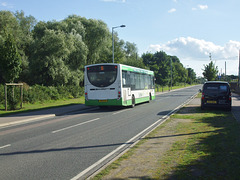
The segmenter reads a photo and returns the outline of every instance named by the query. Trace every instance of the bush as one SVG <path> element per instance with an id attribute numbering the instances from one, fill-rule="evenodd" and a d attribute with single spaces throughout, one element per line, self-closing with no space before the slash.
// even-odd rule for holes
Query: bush
<path id="1" fill-rule="evenodd" d="M 75 86 L 71 85 L 67 86 L 56 86 L 58 87 L 50 86 L 49 87 L 38 85 L 30 86 L 25 83 L 23 83 L 23 103 L 29 103 L 33 104 L 39 102 L 41 103 L 52 100 L 78 98 L 84 95 L 84 88 L 79 86 Z M 18 88 L 14 87 L 14 99 L 12 96 L 12 88 L 8 88 L 8 104 L 10 109 L 16 109 L 18 104 L 20 103 L 20 88 Z M 0 102 L 4 107 L 5 103 L 5 98 L 4 85 L 0 85 Z"/>
<path id="2" fill-rule="evenodd" d="M 5 86 L 0 84 L 0 104 L 4 104 L 5 102 L 5 92 L 3 91 L 5 91 L 4 87 Z"/>
<path id="3" fill-rule="evenodd" d="M 39 102 L 43 103 L 45 101 L 53 100 L 66 99 L 77 98 L 81 97 L 84 93 L 84 91 L 83 87 L 75 86 L 56 86 L 58 87 L 51 86 L 47 87 L 45 86 L 35 85 L 31 87 L 24 86 L 24 103 L 34 103 Z"/>

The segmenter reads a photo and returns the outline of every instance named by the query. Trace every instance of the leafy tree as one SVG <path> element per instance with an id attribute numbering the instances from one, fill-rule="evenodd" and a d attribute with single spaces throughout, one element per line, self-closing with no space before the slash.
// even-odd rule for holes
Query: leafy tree
<path id="1" fill-rule="evenodd" d="M 18 36 L 17 36 L 18 34 L 19 26 L 16 19 L 13 14 L 9 11 L 0 11 L 0 53 L 0 83 L 5 82 L 10 80 L 6 77 L 6 73 L 8 70 L 7 60 L 5 58 L 9 56 L 12 52 L 10 52 L 10 49 L 8 49 L 7 50 L 6 45 L 14 44 L 15 47 L 17 42 Z M 12 39 L 14 39 L 14 42 L 12 42 Z M 9 36 L 11 33 L 12 37 Z M 8 43 L 10 44 L 5 44 Z"/>
<path id="2" fill-rule="evenodd" d="M 13 34 L 12 35 L 17 43 L 18 42 L 19 36 L 19 25 L 15 16 L 9 11 L 0 11 L 0 34 L 1 40 L 0 38 L 2 44 L 6 39 L 8 35 L 9 34 Z M 7 31 L 8 34 L 6 34 Z"/>
<path id="3" fill-rule="evenodd" d="M 156 83 L 161 85 L 163 86 L 167 85 L 170 81 L 171 65 L 171 60 L 170 58 L 165 52 L 161 51 L 160 52 L 156 52 L 154 55 L 148 54 L 150 53 L 144 54 L 143 53 L 142 59 L 143 57 L 143 62 L 146 66 L 150 67 L 150 70 L 154 71 L 156 79 Z M 149 64 L 146 64 L 147 63 Z"/>
<path id="4" fill-rule="evenodd" d="M 26 74 L 28 73 L 28 65 L 29 49 L 32 39 L 32 34 L 31 32 L 36 22 L 35 18 L 31 16 L 24 17 L 24 11 L 18 12 L 18 10 L 15 14 L 9 11 L 0 11 L 0 45 L 3 46 L 3 44 L 6 40 L 7 38 L 7 34 L 3 32 L 7 32 L 13 36 L 15 45 L 16 45 L 19 56 L 20 54 L 21 60 L 21 67 L 22 71 L 19 75 L 19 79 L 22 80 L 26 78 Z"/>
<path id="5" fill-rule="evenodd" d="M 185 69 L 181 63 L 173 62 L 173 84 L 176 85 L 177 83 L 184 82 L 184 84 L 187 80 L 188 75 L 188 71 Z"/>
<path id="6" fill-rule="evenodd" d="M 109 39 L 111 38 L 109 30 L 107 26 L 104 22 L 100 20 L 88 19 L 84 18 L 80 18 L 81 20 L 81 22 L 86 30 L 86 33 L 84 37 L 83 38 L 84 43 L 86 44 L 88 48 L 87 63 L 88 64 L 93 64 L 99 62 L 99 59 L 101 55 L 101 50 L 105 49 L 104 48 L 104 46 L 109 46 Z"/>
<path id="7" fill-rule="evenodd" d="M 28 59 L 30 55 L 30 47 L 33 40 L 32 31 L 37 22 L 35 18 L 32 16 L 25 16 L 24 12 L 22 11 L 18 11 L 14 14 L 19 25 L 19 30 L 18 39 L 19 37 L 18 47 L 19 53 L 21 57 L 22 61 L 22 67 L 21 65 L 22 71 L 20 75 L 20 80 L 27 80 L 27 77 L 29 73 L 29 59 Z"/>
<path id="8" fill-rule="evenodd" d="M 125 53 L 127 57 L 131 57 L 135 58 L 139 55 L 137 55 L 138 50 L 136 44 L 135 43 L 131 43 L 127 41 L 124 46 Z"/>
<path id="9" fill-rule="evenodd" d="M 188 77 L 187 82 L 188 84 L 192 84 L 196 78 L 196 74 L 192 68 L 187 68 L 188 73 Z"/>
<path id="10" fill-rule="evenodd" d="M 45 33 L 43 37 L 34 41 L 32 45 L 32 54 L 30 58 L 30 62 L 29 67 L 30 65 L 32 79 L 32 83 L 35 83 L 49 85 L 58 85 L 58 84 L 62 85 L 67 83 L 70 76 L 70 72 L 64 61 L 68 57 L 70 53 L 69 49 L 71 49 L 73 45 L 72 42 L 66 42 L 66 37 L 64 33 L 60 31 L 56 31 L 47 29 L 43 32 Z"/>
<path id="11" fill-rule="evenodd" d="M 33 32 L 34 42 L 32 45 L 32 54 L 30 62 L 31 69 L 33 74 L 35 78 L 34 82 L 41 84 L 51 85 L 62 84 L 60 85 L 70 84 L 79 85 L 83 80 L 83 73 L 82 69 L 86 63 L 88 51 L 87 45 L 83 42 L 84 29 L 79 19 L 77 19 L 74 17 L 70 17 L 61 22 L 54 21 L 45 23 L 46 22 L 39 22 L 35 27 Z M 36 69 L 35 67 L 41 67 Z M 76 24 L 74 27 L 74 22 Z"/>
<path id="12" fill-rule="evenodd" d="M 0 55 L 1 63 L 0 70 L 2 77 L 3 78 L 5 82 L 14 82 L 14 80 L 18 78 L 21 71 L 21 58 L 18 52 L 17 47 L 17 46 L 12 35 L 11 34 L 7 34 L 7 37 L 3 45 L 3 46 L 0 47 Z"/>
<path id="13" fill-rule="evenodd" d="M 212 60 L 208 65 L 204 65 L 204 69 L 201 70 L 203 70 L 203 74 L 204 78 L 208 80 L 209 81 L 215 80 L 217 78 L 218 68 L 213 62 Z"/>

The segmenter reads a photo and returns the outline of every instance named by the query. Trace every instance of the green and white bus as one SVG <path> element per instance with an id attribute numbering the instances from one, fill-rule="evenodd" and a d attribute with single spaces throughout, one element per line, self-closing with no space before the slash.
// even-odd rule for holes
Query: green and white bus
<path id="1" fill-rule="evenodd" d="M 149 102 L 155 98 L 154 72 L 152 71 L 130 66 L 125 65 L 121 64 L 107 63 L 97 64 L 85 66 L 85 77 L 84 81 L 85 85 L 85 105 L 90 106 L 130 106 L 134 107 L 136 103 Z"/>

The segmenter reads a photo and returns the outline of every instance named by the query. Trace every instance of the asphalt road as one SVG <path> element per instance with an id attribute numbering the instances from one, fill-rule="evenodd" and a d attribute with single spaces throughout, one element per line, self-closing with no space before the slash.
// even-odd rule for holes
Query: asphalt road
<path id="1" fill-rule="evenodd" d="M 17 125 L 0 129 L 0 179 L 20 180 L 35 179 L 83 179 L 95 171 L 105 163 L 121 152 L 140 138 L 148 131 L 157 125 L 176 108 L 197 93 L 201 86 L 194 86 L 194 87 L 173 91 L 163 94 L 158 95 L 155 100 L 150 103 L 145 103 L 135 106 L 135 108 L 125 108 L 103 109 L 96 108 L 87 110 L 83 112 L 75 112 L 67 115 L 57 116 L 53 118 L 40 120 L 36 122 L 32 122 L 22 125 Z"/>

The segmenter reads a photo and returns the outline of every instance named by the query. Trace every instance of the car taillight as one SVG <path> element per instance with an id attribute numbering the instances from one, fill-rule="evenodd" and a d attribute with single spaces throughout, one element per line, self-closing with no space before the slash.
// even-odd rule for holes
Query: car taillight
<path id="1" fill-rule="evenodd" d="M 87 97 L 88 93 L 86 91 L 85 93 L 85 100 L 89 101 L 88 100 L 88 95 Z"/>
<path id="2" fill-rule="evenodd" d="M 204 93 L 202 93 L 202 100 L 204 100 Z"/>
<path id="3" fill-rule="evenodd" d="M 121 93 L 122 92 L 118 91 L 118 99 L 122 98 L 121 97 Z"/>
<path id="4" fill-rule="evenodd" d="M 230 91 L 229 98 L 230 102 L 231 101 L 231 97 L 232 95 Z"/>

